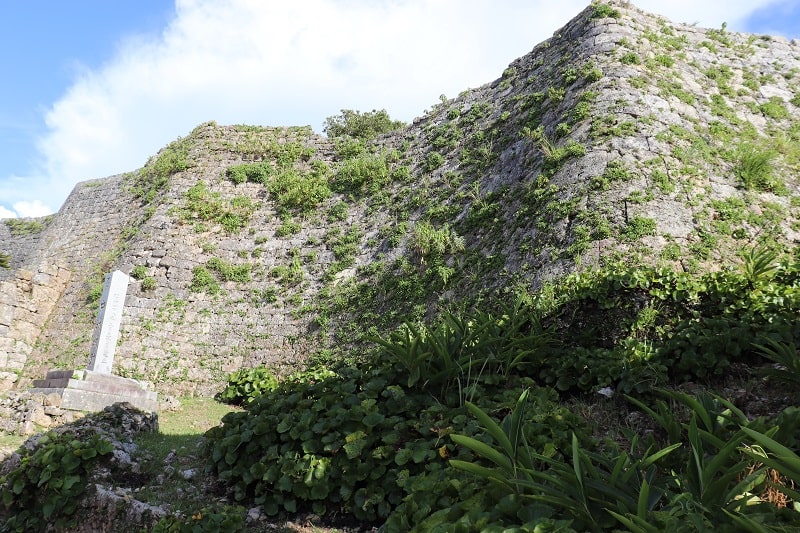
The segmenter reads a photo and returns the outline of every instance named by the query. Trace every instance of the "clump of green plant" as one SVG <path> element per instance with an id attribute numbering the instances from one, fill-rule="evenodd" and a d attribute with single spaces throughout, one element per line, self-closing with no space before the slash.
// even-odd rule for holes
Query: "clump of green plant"
<path id="1" fill-rule="evenodd" d="M 131 269 L 130 276 L 135 279 L 141 281 L 140 286 L 142 290 L 147 291 L 155 289 L 157 285 L 155 278 L 147 275 L 147 268 L 143 265 L 137 265 Z"/>
<path id="2" fill-rule="evenodd" d="M 773 96 L 766 102 L 760 105 L 759 108 L 764 115 L 770 118 L 777 119 L 786 119 L 790 118 L 790 115 L 784 104 L 783 100 L 777 96 Z"/>
<path id="3" fill-rule="evenodd" d="M 433 151 L 428 153 L 426 157 L 424 166 L 425 170 L 430 172 L 440 167 L 445 163 L 445 159 L 443 155 L 435 151 Z"/>
<path id="4" fill-rule="evenodd" d="M 252 265 L 249 263 L 234 265 L 215 257 L 210 259 L 206 262 L 206 266 L 209 270 L 217 273 L 222 281 L 229 281 L 239 283 L 249 282 L 251 279 L 251 273 Z"/>
<path id="5" fill-rule="evenodd" d="M 286 287 L 293 287 L 301 283 L 305 276 L 302 266 L 302 260 L 298 249 L 289 250 L 289 255 L 291 260 L 289 265 L 277 265 L 270 270 L 270 276 L 279 280 Z"/>
<path id="6" fill-rule="evenodd" d="M 266 185 L 274 174 L 275 170 L 272 164 L 268 162 L 261 162 L 259 163 L 254 163 L 234 165 L 226 168 L 226 175 L 230 181 L 236 184 L 240 184 L 246 182 L 260 183 Z"/>
<path id="7" fill-rule="evenodd" d="M 10 262 L 11 258 L 9 254 L 0 253 L 0 268 L 4 268 L 6 269 L 10 268 Z"/>
<path id="8" fill-rule="evenodd" d="M 145 204 L 150 204 L 155 200 L 156 196 L 167 188 L 171 176 L 176 173 L 190 168 L 192 164 L 189 154 L 190 143 L 188 138 L 184 139 L 179 138 L 163 149 L 140 170 L 132 175 L 133 184 L 130 191 Z"/>
<path id="9" fill-rule="evenodd" d="M 610 189 L 612 183 L 619 181 L 627 181 L 631 178 L 630 173 L 622 160 L 615 160 L 608 163 L 602 175 L 592 177 L 590 181 L 590 185 L 593 189 L 600 190 L 606 190 Z"/>
<path id="10" fill-rule="evenodd" d="M 423 260 L 440 257 L 446 254 L 453 254 L 464 250 L 464 238 L 458 235 L 447 223 L 438 228 L 426 221 L 420 221 L 414 226 L 411 241 L 411 246 L 418 255 Z"/>
<path id="11" fill-rule="evenodd" d="M 26 447 L 20 448 L 20 463 L 0 479 L 0 494 L 6 517 L 4 529 L 11 531 L 40 531 L 49 526 L 59 529 L 68 529 L 76 525 L 75 516 L 82 494 L 86 491 L 89 473 L 94 464 L 104 456 L 110 454 L 114 447 L 106 440 L 97 434 L 81 440 L 69 433 L 59 434 L 50 432 L 40 438 L 34 452 Z"/>
<path id="12" fill-rule="evenodd" d="M 635 216 L 630 218 L 623 229 L 622 228 L 621 237 L 626 241 L 636 241 L 647 235 L 654 235 L 656 231 L 657 227 L 656 221 L 647 217 Z"/>
<path id="13" fill-rule="evenodd" d="M 366 141 L 371 140 L 381 134 L 387 133 L 404 127 L 405 123 L 391 119 L 388 113 L 385 109 L 368 112 L 361 112 L 353 110 L 343 109 L 340 114 L 326 118 L 323 129 L 329 138 L 350 137 Z"/>
<path id="14" fill-rule="evenodd" d="M 293 169 L 286 169 L 275 176 L 269 183 L 269 192 L 280 208 L 302 212 L 307 212 L 315 209 L 324 201 L 331 196 L 331 191 L 328 185 L 327 165 L 315 167 L 310 173 L 303 173 Z"/>
<path id="15" fill-rule="evenodd" d="M 610 18 L 619 18 L 621 15 L 618 9 L 612 7 L 607 4 L 601 3 L 595 3 L 593 6 L 592 12 L 590 16 L 591 19 Z"/>
<path id="16" fill-rule="evenodd" d="M 151 276 L 147 276 L 142 279 L 140 284 L 141 290 L 145 291 L 149 291 L 153 290 L 157 287 L 157 283 L 155 277 Z"/>
<path id="17" fill-rule="evenodd" d="M 263 394 L 274 390 L 278 387 L 279 381 L 272 372 L 266 367 L 256 367 L 237 370 L 229 375 L 227 381 L 225 388 L 215 396 L 216 400 L 235 405 L 245 405 L 250 403 Z"/>
<path id="18" fill-rule="evenodd" d="M 785 186 L 773 173 L 773 162 L 776 156 L 775 152 L 767 148 L 750 143 L 744 143 L 737 148 L 733 154 L 734 162 L 733 172 L 745 189 L 760 191 L 781 193 L 785 191 Z"/>
<path id="19" fill-rule="evenodd" d="M 388 183 L 390 179 L 390 171 L 386 155 L 381 153 L 372 154 L 366 153 L 359 156 L 345 160 L 333 176 L 331 180 L 331 188 L 337 192 L 353 194 L 358 197 L 369 193 L 376 192 Z"/>
<path id="20" fill-rule="evenodd" d="M 381 366 L 344 367 L 335 375 L 307 382 L 284 381 L 275 391 L 266 393 L 247 406 L 246 412 L 225 415 L 222 426 L 208 433 L 213 469 L 228 486 L 235 501 L 258 502 L 268 515 L 310 511 L 320 515 L 344 513 L 369 524 L 379 524 L 405 500 L 404 516 L 396 519 L 406 522 L 421 510 L 422 498 L 434 503 L 430 491 L 446 486 L 452 476 L 448 474 L 446 459 L 460 456 L 461 452 L 443 437 L 454 430 L 476 436 L 477 425 L 470 422 L 461 408 L 455 413 L 447 406 L 431 401 L 429 393 L 417 387 L 406 387 L 406 372 L 389 363 Z M 536 392 L 538 415 L 528 427 L 530 441 L 536 443 L 555 442 L 558 447 L 577 421 L 576 417 L 556 404 L 552 392 L 542 389 Z M 494 394 L 486 394 L 477 374 L 473 386 L 476 402 L 488 409 L 502 408 L 513 400 L 513 394 L 498 388 Z M 413 486 L 420 476 L 429 476 L 427 490 L 422 494 L 422 486 Z M 451 414 L 461 414 L 453 421 Z"/>
<path id="21" fill-rule="evenodd" d="M 35 234 L 42 231 L 51 223 L 54 218 L 54 215 L 49 215 L 44 217 L 32 219 L 9 218 L 4 220 L 5 225 L 8 227 L 13 236 L 17 236 Z"/>
<path id="22" fill-rule="evenodd" d="M 800 514 L 795 511 L 785 514 L 765 496 L 771 489 L 793 496 L 797 493 L 787 484 L 769 482 L 768 467 L 790 480 L 799 478 L 800 457 L 770 437 L 776 432 L 761 420 L 751 421 L 729 401 L 709 395 L 694 397 L 681 393 L 661 392 L 675 403 L 690 410 L 689 420 L 685 423 L 661 400 L 655 409 L 638 400 L 628 398 L 661 424 L 669 437 L 664 445 L 629 433 L 630 445 L 625 449 L 613 444 L 600 451 L 587 450 L 577 435 L 573 436 L 566 457 L 555 457 L 539 451 L 526 441 L 525 422 L 527 391 L 523 391 L 514 409 L 498 424 L 486 411 L 470 404 L 468 408 L 490 437 L 488 441 L 453 433 L 453 441 L 473 451 L 473 460 L 450 459 L 451 466 L 474 476 L 492 488 L 481 502 L 462 500 L 428 516 L 418 525 L 421 529 L 434 530 L 444 524 L 454 528 L 480 520 L 499 529 L 558 527 L 568 531 L 601 531 L 622 529 L 640 532 L 677 530 L 690 523 L 693 530 L 729 529 L 734 530 L 762 530 L 765 524 L 783 525 L 800 523 Z M 782 459 L 771 460 L 764 449 L 774 451 Z"/>
<path id="23" fill-rule="evenodd" d="M 204 181 L 200 181 L 192 187 L 185 193 L 183 205 L 177 209 L 183 221 L 212 221 L 219 224 L 227 233 L 236 233 L 245 227 L 257 206 L 248 196 L 238 196 L 226 201 L 219 193 L 210 191 Z"/>
<path id="24" fill-rule="evenodd" d="M 212 273 L 208 269 L 203 266 L 197 266 L 192 269 L 193 277 L 189 287 L 189 290 L 193 292 L 202 292 L 210 294 L 217 294 L 221 289 L 219 283 Z"/>
<path id="25" fill-rule="evenodd" d="M 358 227 L 352 226 L 343 234 L 338 228 L 334 228 L 326 233 L 324 240 L 328 248 L 333 252 L 335 260 L 330 266 L 325 277 L 328 281 L 332 280 L 334 275 L 354 265 L 357 253 L 358 254 L 363 235 Z"/>
<path id="26" fill-rule="evenodd" d="M 283 237 L 301 232 L 302 227 L 299 223 L 295 221 L 289 216 L 285 216 L 281 218 L 281 224 L 276 230 L 275 235 L 278 237 Z"/>
<path id="27" fill-rule="evenodd" d="M 291 157 L 283 161 L 276 159 L 277 168 L 272 162 L 264 162 L 234 165 L 226 169 L 226 174 L 231 181 L 238 184 L 247 181 L 261 184 L 266 186 L 280 209 L 306 212 L 316 208 L 331 195 L 327 181 L 329 170 L 328 165 L 322 161 L 316 160 L 312 161 L 310 171 L 302 171 L 292 166 L 295 158 Z"/>
<path id="28" fill-rule="evenodd" d="M 581 144 L 573 140 L 569 140 L 565 145 L 558 146 L 553 143 L 547 138 L 543 138 L 540 142 L 540 148 L 544 156 L 544 160 L 542 166 L 542 173 L 547 176 L 551 176 L 555 174 L 568 159 L 575 157 L 580 157 L 586 154 L 586 148 Z"/>
<path id="29" fill-rule="evenodd" d="M 137 280 L 143 280 L 147 275 L 147 267 L 143 265 L 136 265 L 131 269 L 130 276 Z"/>

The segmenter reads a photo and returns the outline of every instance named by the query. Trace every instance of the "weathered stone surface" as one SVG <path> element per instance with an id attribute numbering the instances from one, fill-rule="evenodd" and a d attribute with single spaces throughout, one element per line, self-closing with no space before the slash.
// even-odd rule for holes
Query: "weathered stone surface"
<path id="1" fill-rule="evenodd" d="M 711 201 L 745 198 L 727 160 L 711 166 L 696 156 L 711 137 L 712 125 L 732 126 L 710 102 L 719 98 L 738 123 L 752 127 L 758 136 L 800 121 L 800 108 L 791 102 L 798 92 L 789 73 L 800 66 L 800 43 L 725 32 L 723 40 L 704 29 L 662 20 L 617 0 L 609 0 L 622 14 L 618 19 L 590 19 L 587 10 L 525 56 L 513 61 L 504 77 L 443 102 L 399 134 L 383 136 L 377 143 L 388 150 L 401 149 L 414 178 L 413 184 L 391 184 L 406 195 L 447 190 L 457 208 L 453 222 L 460 222 L 491 195 L 518 193 L 517 199 L 497 201 L 497 217 L 465 236 L 471 250 L 503 261 L 496 270 L 520 275 L 530 289 L 613 252 L 657 254 L 668 243 L 687 249 L 716 215 Z M 93 283 L 88 273 L 143 265 L 156 288 L 145 291 L 143 282 L 132 283 L 125 306 L 115 364 L 120 374 L 152 381 L 160 391 L 178 395 L 215 393 L 229 370 L 262 363 L 289 369 L 321 345 L 298 341 L 314 329 L 313 314 L 300 312 L 300 306 L 314 302 L 336 257 L 324 236 L 353 227 L 363 233 L 353 266 L 333 277 L 339 287 L 359 278 L 359 266 L 411 256 L 404 242 L 393 248 L 383 242 L 380 231 L 399 221 L 412 225 L 427 216 L 425 195 L 402 221 L 390 210 L 336 194 L 311 216 L 296 218 L 302 227 L 296 235 L 277 237 L 282 222 L 273 198 L 257 183 L 236 184 L 221 178 L 230 165 L 265 159 L 265 154 L 234 148 L 239 143 L 283 143 L 297 141 L 316 151 L 311 159 L 338 166 L 331 142 L 320 136 L 285 128 L 255 130 L 204 124 L 189 135 L 193 166 L 171 176 L 168 185 L 151 205 L 132 194 L 133 176 L 120 175 L 78 184 L 61 210 L 40 233 L 15 237 L 0 223 L 0 251 L 12 255 L 12 270 L 0 269 L 0 327 L 0 372 L 26 371 L 21 382 L 42 376 L 50 367 L 82 367 L 89 353 L 94 305 L 87 297 Z M 257 204 L 246 230 L 229 235 L 216 222 L 178 215 L 189 190 L 201 182 L 224 202 L 240 196 Z M 550 204 L 580 208 L 551 222 L 539 212 L 520 216 L 526 196 L 522 192 L 541 178 L 545 140 L 560 148 L 572 141 L 584 147 L 586 155 L 571 159 L 545 181 L 556 189 Z M 591 242 L 578 258 L 569 258 L 562 252 L 575 242 L 581 214 L 599 214 L 616 236 L 636 216 L 656 221 L 657 232 L 632 245 L 604 235 Z M 456 123 L 447 113 L 464 115 L 485 105 L 485 112 L 452 150 L 441 149 L 446 164 L 432 172 L 423 163 L 438 127 Z M 195 268 L 214 258 L 253 268 L 250 282 L 220 282 L 222 291 L 215 295 L 190 290 Z M 477 132 L 491 136 L 496 131 L 494 161 L 473 180 L 460 155 Z M 800 241 L 800 225 L 789 198 L 765 193 L 752 196 L 783 208 L 782 240 Z M 612 162 L 621 162 L 631 177 L 604 188 L 585 186 L 604 174 Z M 542 139 L 535 141 L 519 127 L 535 114 L 528 103 L 541 95 L 540 120 Z M 289 287 L 272 274 L 276 268 L 292 268 L 294 252 L 299 256 L 303 282 Z M 780 99 L 789 117 L 776 120 L 759 110 L 771 98 Z M 324 214 L 339 201 L 348 205 L 345 222 L 330 222 Z M 731 69 L 728 90 L 712 78 L 716 69 Z M 589 93 L 590 113 L 581 119 L 574 112 Z M 796 170 L 780 167 L 788 176 L 796 196 Z M 724 250 L 714 250 L 712 260 L 729 261 Z M 743 226 L 749 243 L 759 228 Z M 459 185 L 446 184 L 445 175 L 462 179 Z M 583 68 L 597 68 L 596 78 L 588 78 Z M 678 49 L 670 49 L 658 40 L 669 38 Z M 637 56 L 633 62 L 620 60 L 628 52 Z"/>

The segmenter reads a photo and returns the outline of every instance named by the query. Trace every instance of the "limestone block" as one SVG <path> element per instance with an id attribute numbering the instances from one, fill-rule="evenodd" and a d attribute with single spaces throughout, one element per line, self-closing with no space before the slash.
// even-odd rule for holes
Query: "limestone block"
<path id="1" fill-rule="evenodd" d="M 24 344 L 33 344 L 40 333 L 41 329 L 37 326 L 26 320 L 19 320 L 15 322 L 14 326 L 10 331 L 9 337 Z M 29 349 L 27 353 L 31 353 Z"/>
<path id="2" fill-rule="evenodd" d="M 13 306 L 17 301 L 17 289 L 16 285 L 9 282 L 0 282 L 0 304 L 11 305 Z"/>
<path id="3" fill-rule="evenodd" d="M 33 422 L 35 424 L 42 427 L 47 428 L 51 427 L 54 421 L 45 413 L 44 408 L 40 407 L 29 412 L 27 418 L 26 416 L 27 421 Z"/>
<path id="4" fill-rule="evenodd" d="M 11 305 L 5 304 L 0 303 L 0 325 L 5 326 L 11 326 L 14 316 L 14 309 Z"/>
<path id="5" fill-rule="evenodd" d="M 33 276 L 32 281 L 34 285 L 50 285 L 52 282 L 52 277 L 49 273 L 40 272 Z"/>

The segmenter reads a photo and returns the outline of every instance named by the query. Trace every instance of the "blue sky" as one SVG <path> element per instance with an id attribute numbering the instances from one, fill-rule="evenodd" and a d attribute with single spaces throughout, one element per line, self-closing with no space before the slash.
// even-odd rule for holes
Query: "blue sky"
<path id="1" fill-rule="evenodd" d="M 587 0 L 236 0 L 0 0 L 0 64 L 5 72 L 0 87 L 0 217 L 38 216 L 57 211 L 76 182 L 135 170 L 164 145 L 206 121 L 271 125 L 312 125 L 318 132 L 324 119 L 344 108 L 365 110 L 387 108 L 393 117 L 408 121 L 424 113 L 443 94 L 449 96 L 499 77 L 506 65 L 549 36 L 587 5 Z M 671 0 L 638 0 L 633 4 L 677 21 L 718 28 L 724 20 L 731 30 L 776 34 L 800 39 L 800 0 Z"/>

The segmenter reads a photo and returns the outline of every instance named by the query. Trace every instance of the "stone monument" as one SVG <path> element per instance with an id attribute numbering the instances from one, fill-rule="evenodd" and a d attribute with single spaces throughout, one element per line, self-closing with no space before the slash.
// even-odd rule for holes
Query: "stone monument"
<path id="1" fill-rule="evenodd" d="M 113 375 L 112 370 L 129 280 L 129 276 L 118 270 L 106 275 L 92 342 L 89 362 L 87 370 L 50 370 L 44 380 L 34 380 L 34 387 L 32 391 L 47 394 L 58 394 L 61 398 L 61 408 L 83 411 L 98 411 L 117 402 L 128 402 L 145 411 L 158 411 L 157 392 L 147 390 L 146 384 L 135 380 Z"/>
<path id="2" fill-rule="evenodd" d="M 92 342 L 88 370 L 104 374 L 111 374 L 114 356 L 118 339 L 125 299 L 129 280 L 129 276 L 118 270 L 106 275 Z"/>

